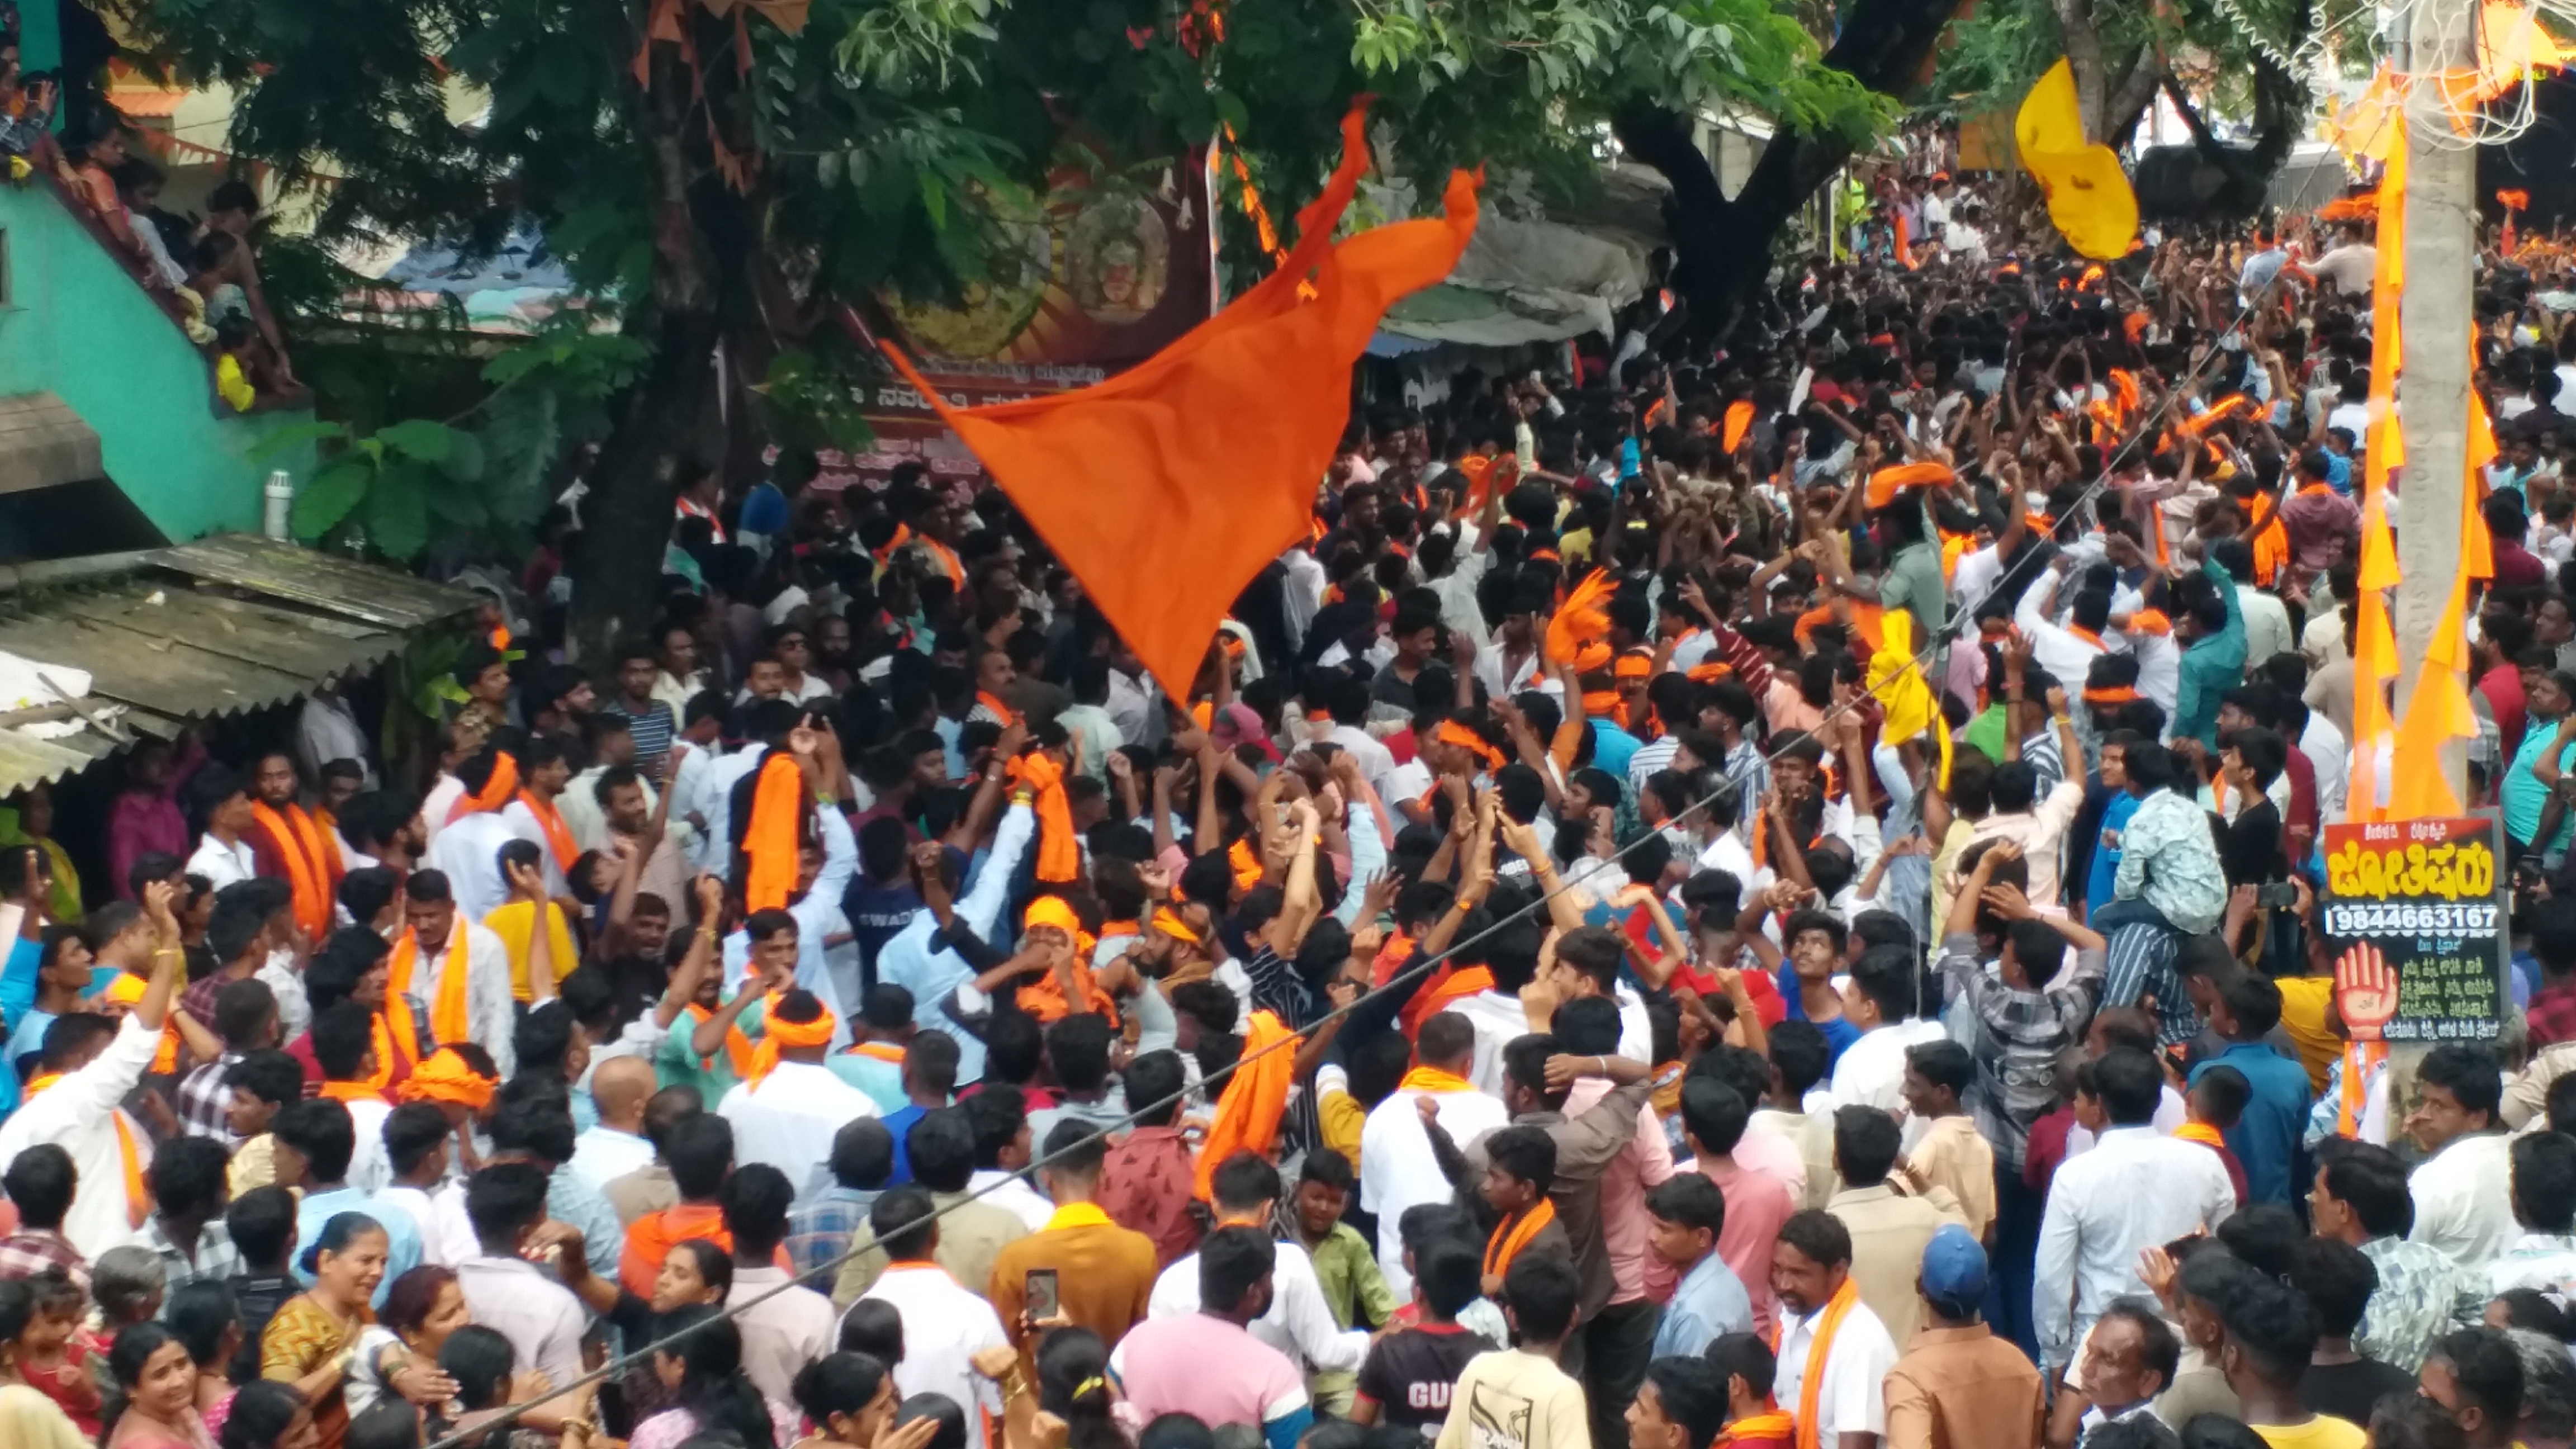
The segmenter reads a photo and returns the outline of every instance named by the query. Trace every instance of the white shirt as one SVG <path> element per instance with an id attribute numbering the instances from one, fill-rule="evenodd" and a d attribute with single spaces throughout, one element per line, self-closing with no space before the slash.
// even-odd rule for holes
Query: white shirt
<path id="1" fill-rule="evenodd" d="M 128 1013 L 101 1054 L 30 1099 L 0 1125 L 0 1166 L 12 1162 L 27 1148 L 52 1142 L 68 1152 L 77 1175 L 74 1196 L 61 1228 L 64 1236 L 89 1260 L 132 1239 L 123 1151 L 114 1120 L 121 1117 L 148 1176 L 153 1138 L 117 1105 L 137 1086 L 159 1048 L 163 1032 L 143 1029 L 138 1016 Z"/>
<path id="2" fill-rule="evenodd" d="M 257 875 L 252 848 L 244 840 L 228 845 L 209 833 L 201 837 L 200 843 L 185 865 L 187 873 L 205 876 L 216 890 L 252 879 Z"/>
<path id="3" fill-rule="evenodd" d="M 374 1194 L 378 1202 L 394 1204 L 407 1213 L 411 1219 L 422 1247 L 424 1265 L 452 1266 L 444 1251 L 445 1245 L 439 1233 L 438 1197 L 447 1193 L 461 1194 L 462 1187 L 443 1185 L 438 1194 L 415 1187 L 394 1184 Z"/>
<path id="4" fill-rule="evenodd" d="M 2240 587 L 2236 594 L 2243 614 L 2246 639 L 2246 666 L 2249 671 L 2275 655 L 2295 652 L 2296 644 L 2285 608 L 2280 599 L 2263 590 Z"/>
<path id="5" fill-rule="evenodd" d="M 466 792 L 462 781 L 452 773 L 442 771 L 423 801 L 421 815 L 426 834 L 426 843 L 435 843 L 453 806 Z"/>
<path id="6" fill-rule="evenodd" d="M 809 890 L 786 907 L 798 926 L 798 951 L 795 984 L 815 996 L 833 1014 L 836 1024 L 831 1048 L 838 1051 L 851 1044 L 850 1024 L 858 1012 L 843 1000 L 837 979 L 829 966 L 825 944 L 837 926 L 843 933 L 849 929 L 840 909 L 844 893 L 856 869 L 857 857 L 854 834 L 838 809 L 824 808 L 815 812 L 825 853 L 823 862 Z M 736 929 L 723 941 L 724 979 L 727 991 L 738 990 L 748 970 L 750 947 L 747 929 Z M 806 1189 L 801 1179 L 796 1180 L 801 1194 Z"/>
<path id="7" fill-rule="evenodd" d="M 795 1402 L 791 1387 L 797 1374 L 809 1364 L 834 1351 L 839 1315 L 826 1295 L 798 1285 L 745 1310 L 744 1305 L 789 1282 L 788 1271 L 770 1265 L 754 1268 L 737 1265 L 725 1306 L 735 1312 L 742 1339 L 744 1373 L 766 1398 L 784 1404 Z M 906 1337 L 907 1362 L 915 1352 L 909 1331 Z"/>
<path id="8" fill-rule="evenodd" d="M 345 1102 L 352 1120 L 356 1144 L 346 1178 L 347 1185 L 371 1196 L 381 1192 L 392 1181 L 392 1170 L 383 1134 L 384 1125 L 393 1110 L 392 1105 L 378 1098 Z"/>
<path id="9" fill-rule="evenodd" d="M 524 800 L 513 798 L 496 814 L 515 837 L 536 846 L 539 853 L 539 864 L 549 896 L 561 897 L 568 894 L 566 871 L 571 863 L 558 860 L 551 843 L 536 813 Z M 566 819 L 567 832 L 572 833 L 571 821 Z M 578 835 L 574 837 L 578 849 Z"/>
<path id="10" fill-rule="evenodd" d="M 986 1194 L 976 1199 L 983 1204 L 1013 1213 L 1034 1233 L 1044 1229 L 1055 1211 L 1053 1202 L 1032 1188 L 1023 1177 L 996 1169 L 978 1169 L 970 1177 L 968 1188 L 970 1194 Z"/>
<path id="11" fill-rule="evenodd" d="M 1504 1079 L 1503 1049 L 1512 1041 L 1531 1032 L 1526 1011 L 1518 997 L 1488 990 L 1450 1002 L 1443 1010 L 1466 1018 L 1476 1030 L 1473 1062 L 1468 1077 L 1478 1089 L 1500 1101 Z M 1459 1138 L 1458 1143 L 1463 1148 L 1467 1139 Z"/>
<path id="12" fill-rule="evenodd" d="M 442 830 L 425 855 L 425 865 L 441 871 L 448 879 L 455 904 L 468 920 L 479 921 L 510 898 L 499 864 L 499 851 L 518 836 L 499 814 L 485 811 L 457 819 Z"/>
<path id="13" fill-rule="evenodd" d="M 1378 1217 L 1378 1263 L 1399 1303 L 1410 1294 L 1412 1282 L 1404 1267 L 1399 1221 L 1405 1208 L 1426 1203 L 1448 1203 L 1454 1189 L 1437 1164 L 1414 1102 L 1423 1093 L 1398 1091 L 1369 1112 L 1363 1126 L 1360 1167 L 1362 1207 Z M 1509 1115 L 1499 1098 L 1479 1092 L 1433 1093 L 1438 1106 L 1437 1121 L 1461 1148 L 1485 1133 L 1509 1124 Z"/>
<path id="14" fill-rule="evenodd" d="M 568 1165 L 574 1173 L 595 1187 L 603 1187 L 609 1181 L 649 1165 L 655 1156 L 653 1145 L 639 1136 L 600 1124 L 584 1131 L 576 1138 L 576 1150 Z"/>
<path id="15" fill-rule="evenodd" d="M 2510 1138 L 2501 1132 L 2455 1138 L 2408 1176 L 2415 1212 L 2408 1240 L 2438 1248 L 2466 1269 L 2482 1273 L 2520 1234 L 2510 1203 Z"/>
<path id="16" fill-rule="evenodd" d="M 973 1371 L 972 1356 L 986 1349 L 1011 1344 L 991 1303 L 957 1284 L 949 1273 L 936 1265 L 889 1265 L 861 1299 L 891 1303 L 902 1321 L 904 1357 L 893 1369 L 897 1390 L 903 1397 L 938 1392 L 967 1411 L 968 1445 L 973 1449 L 984 1447 L 983 1415 L 973 1411 L 977 1406 L 998 1417 L 1003 1407 L 996 1385 Z"/>
<path id="17" fill-rule="evenodd" d="M 881 1115 L 874 1100 L 821 1065 L 783 1060 L 762 1083 L 739 1083 L 726 1093 L 717 1110 L 734 1129 L 737 1163 L 763 1162 L 780 1169 L 796 1189 L 798 1203 L 807 1201 L 832 1182 L 828 1165 L 834 1138 L 849 1121 Z"/>
<path id="18" fill-rule="evenodd" d="M 455 1262 L 455 1270 L 473 1322 L 501 1333 L 511 1344 L 517 1369 L 536 1369 L 557 1384 L 571 1384 L 583 1375 L 580 1341 L 587 1321 L 580 1301 L 567 1289 L 546 1276 L 536 1265 L 521 1259 L 486 1255 L 478 1251 Z"/>
<path id="19" fill-rule="evenodd" d="M 467 971 L 465 983 L 468 1036 L 491 1054 L 504 1082 L 515 1073 L 514 1029 L 517 1015 L 508 950 L 499 937 L 469 914 L 461 896 L 455 904 L 455 917 L 444 948 L 433 956 L 425 950 L 419 951 L 414 980 L 424 1003 L 435 1007 L 446 972 L 460 966 Z"/>
<path id="20" fill-rule="evenodd" d="M 2235 1210 L 2235 1190 L 2218 1155 L 2197 1144 L 2161 1135 L 2150 1125 L 2105 1130 L 2092 1150 L 2060 1164 L 2048 1194 L 2037 1252 L 2034 1282 L 2074 1286 L 2072 1305 L 2063 1291 L 2042 1292 L 2034 1296 L 2034 1326 L 2044 1360 L 2053 1367 L 2067 1364 L 2084 1333 L 2115 1297 L 2149 1292 L 2136 1270 L 2140 1251 L 2198 1232 L 2212 1231 Z"/>
<path id="21" fill-rule="evenodd" d="M 315 694 L 307 697 L 298 718 L 297 751 L 306 779 L 319 780 L 321 767 L 338 760 L 355 761 L 363 771 L 361 789 L 376 789 L 378 781 L 365 736 L 346 701 L 333 694 Z"/>
<path id="22" fill-rule="evenodd" d="M 1819 1443 L 1834 1444 L 1843 1433 L 1885 1434 L 1884 1379 L 1900 1356 L 1888 1329 L 1865 1303 L 1854 1302 L 1840 1324 L 1823 1367 L 1823 1382 L 1818 1402 Z M 1802 1403 L 1804 1377 L 1815 1329 L 1825 1309 L 1799 1318 L 1783 1305 L 1775 1309 L 1781 1325 L 1773 1394 L 1776 1402 L 1792 1405 Z"/>
<path id="23" fill-rule="evenodd" d="M 734 785 L 765 762 L 767 751 L 756 744 L 707 762 L 696 778 L 694 798 L 682 802 L 703 821 L 698 862 L 699 868 L 728 879 L 733 855 L 731 798 Z"/>
<path id="24" fill-rule="evenodd" d="M 1275 1349 L 1309 1372 L 1357 1371 L 1366 1355 L 1371 1335 L 1364 1329 L 1342 1330 L 1326 1302 L 1310 1256 L 1301 1245 L 1275 1241 L 1274 1295 L 1268 1310 L 1246 1327 L 1254 1338 Z M 1196 1314 L 1201 1306 L 1198 1252 L 1193 1252 L 1162 1270 L 1149 1297 L 1148 1317 L 1159 1318 Z"/>
<path id="25" fill-rule="evenodd" d="M 2311 711 L 2297 747 L 2308 757 L 2315 771 L 2316 805 L 2320 821 L 2334 821 L 2342 818 L 2348 787 L 2349 746 L 2341 730 L 2322 711 Z"/>
<path id="26" fill-rule="evenodd" d="M 1902 1085 L 1908 1047 L 1947 1037 L 1941 1021 L 1916 1019 L 1885 1023 L 1862 1034 L 1837 1059 L 1829 1087 L 1833 1107 L 1861 1105 L 1893 1113 L 1902 1105 Z"/>

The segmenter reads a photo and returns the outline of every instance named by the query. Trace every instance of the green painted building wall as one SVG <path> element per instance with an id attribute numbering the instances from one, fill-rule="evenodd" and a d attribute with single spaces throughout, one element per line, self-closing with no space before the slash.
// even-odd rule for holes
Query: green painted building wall
<path id="1" fill-rule="evenodd" d="M 299 483 L 313 472 L 314 450 L 310 442 L 253 458 L 263 439 L 311 419 L 310 410 L 218 415 L 208 359 L 42 181 L 23 186 L 0 185 L 0 396 L 50 391 L 79 414 L 100 437 L 107 476 L 174 543 L 222 530 L 255 531 L 261 526 L 264 481 L 272 469 L 285 468 Z"/>

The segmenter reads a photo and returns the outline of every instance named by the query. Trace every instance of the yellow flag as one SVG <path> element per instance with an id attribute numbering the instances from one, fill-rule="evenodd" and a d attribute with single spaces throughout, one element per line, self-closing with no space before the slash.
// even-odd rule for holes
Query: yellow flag
<path id="1" fill-rule="evenodd" d="M 2086 140 L 2071 68 L 2063 58 L 2029 91 L 2016 117 L 2015 132 L 2022 163 L 2040 183 L 2047 198 L 2052 222 L 2077 253 L 2100 261 L 2125 256 L 2135 243 L 2138 227 L 2136 197 L 2114 151 Z"/>

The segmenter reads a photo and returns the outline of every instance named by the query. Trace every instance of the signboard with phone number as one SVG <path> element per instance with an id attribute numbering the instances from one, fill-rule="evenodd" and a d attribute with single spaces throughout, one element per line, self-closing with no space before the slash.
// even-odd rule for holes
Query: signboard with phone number
<path id="1" fill-rule="evenodd" d="M 2506 916 L 2495 822 L 2475 817 L 2326 825 L 2322 840 L 2327 888 L 2317 917 L 2336 963 L 2336 999 L 2354 1039 L 2417 1042 L 2488 1039 L 2496 1036 L 2506 1001 Z"/>

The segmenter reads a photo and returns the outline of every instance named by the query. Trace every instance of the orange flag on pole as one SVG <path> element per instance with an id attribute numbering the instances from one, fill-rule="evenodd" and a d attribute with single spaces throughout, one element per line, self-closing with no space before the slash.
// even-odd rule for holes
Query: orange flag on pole
<path id="1" fill-rule="evenodd" d="M 974 453 L 1166 689 L 1187 689 L 1229 604 L 1267 562 L 1306 537 L 1315 494 L 1348 420 L 1350 372 L 1391 303 L 1447 276 L 1477 224 L 1479 175 L 1453 172 L 1444 197 L 1445 216 L 1375 227 L 1336 244 L 1332 236 L 1369 160 L 1361 106 L 1343 120 L 1344 157 L 1321 195 L 1299 215 L 1299 242 L 1276 272 L 1152 359 L 1095 387 L 972 410 L 949 406 L 896 348 L 880 343 L 894 365 Z"/>

